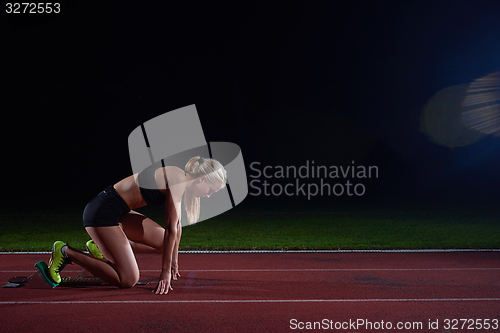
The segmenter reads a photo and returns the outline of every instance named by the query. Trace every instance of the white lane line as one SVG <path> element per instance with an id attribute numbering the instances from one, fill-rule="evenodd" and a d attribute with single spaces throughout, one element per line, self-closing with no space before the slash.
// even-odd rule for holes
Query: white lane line
<path id="1" fill-rule="evenodd" d="M 189 269 L 179 270 L 182 272 L 189 272 L 193 271 L 200 272 L 340 272 L 363 271 L 486 271 L 490 270 L 493 271 L 500 270 L 500 268 L 406 268 L 365 268 L 342 269 L 328 268 L 323 268 L 321 269 L 209 269 L 205 270 L 201 269 Z M 0 270 L 0 273 L 24 273 L 35 272 L 34 270 Z M 82 270 L 65 270 L 66 273 L 80 273 Z M 161 270 L 139 270 L 142 272 L 161 272 Z"/>
<path id="2" fill-rule="evenodd" d="M 103 300 L 95 301 L 90 300 L 82 301 L 0 301 L 0 305 L 12 305 L 35 304 L 41 304 L 45 305 L 56 304 L 147 304 L 170 303 L 174 303 L 178 304 L 183 303 L 262 303 L 321 303 L 368 302 L 474 302 L 491 301 L 496 302 L 500 301 L 500 298 L 432 298 L 428 299 L 296 299 L 282 300 L 284 299 L 272 300 L 265 299 L 249 300 L 136 300 L 114 301 L 107 301 Z"/>
<path id="3" fill-rule="evenodd" d="M 361 271 L 455 271 L 470 270 L 474 271 L 477 270 L 500 270 L 500 268 L 440 268 L 402 269 L 398 269 L 370 268 L 348 269 L 323 268 L 325 269 L 233 269 L 219 270 L 215 269 L 211 270 L 195 270 L 198 272 L 306 272 L 310 271 L 313 272 L 317 271 L 332 272 L 338 272 Z M 144 272 L 159 272 L 162 270 L 141 270 Z"/>
<path id="4" fill-rule="evenodd" d="M 230 251 L 194 250 L 190 251 L 184 250 L 180 250 L 179 253 L 184 254 L 248 254 L 271 253 L 437 253 L 460 252 L 500 252 L 500 249 L 401 249 L 399 250 L 236 250 Z M 21 255 L 25 254 L 32 255 L 49 255 L 52 253 L 48 251 L 43 251 L 39 252 L 0 252 L 0 255 L 5 254 L 5 255 L 12 254 Z"/>

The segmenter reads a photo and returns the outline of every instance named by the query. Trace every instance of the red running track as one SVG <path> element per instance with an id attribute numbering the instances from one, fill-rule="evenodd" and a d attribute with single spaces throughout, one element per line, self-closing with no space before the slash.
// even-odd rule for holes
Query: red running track
<path id="1" fill-rule="evenodd" d="M 282 253 L 238 254 L 180 254 L 181 279 L 173 283 L 174 290 L 163 296 L 152 294 L 153 285 L 139 286 L 124 291 L 110 286 L 60 287 L 53 289 L 0 288 L 0 304 L 1 332 L 109 332 L 278 332 L 305 331 L 308 326 L 342 332 L 379 332 L 391 325 L 392 331 L 409 332 L 500 332 L 495 324 L 500 318 L 500 252 L 459 252 L 455 253 Z M 35 270 L 32 264 L 41 260 L 48 260 L 49 255 L 28 255 L 2 254 L 0 274 L 1 283 L 16 275 L 31 275 Z M 137 255 L 143 281 L 154 282 L 159 274 L 161 256 Z M 78 266 L 68 266 L 62 275 L 78 275 Z M 438 329 L 429 328 L 429 321 Z M 467 323 L 459 319 L 471 319 Z M 396 330 L 400 324 L 403 330 Z"/>

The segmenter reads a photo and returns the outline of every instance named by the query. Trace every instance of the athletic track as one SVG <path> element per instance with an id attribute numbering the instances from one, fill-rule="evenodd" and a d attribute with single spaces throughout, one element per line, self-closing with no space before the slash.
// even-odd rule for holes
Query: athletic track
<path id="1" fill-rule="evenodd" d="M 163 296 L 152 294 L 153 284 L 122 290 L 110 286 L 58 287 L 54 289 L 0 288 L 0 332 L 276 332 L 307 331 L 299 329 L 308 322 L 321 322 L 324 326 L 340 332 L 394 331 L 407 332 L 500 332 L 500 327 L 496 329 L 461 329 L 464 322 L 459 322 L 455 329 L 446 329 L 446 319 L 500 320 L 500 252 L 438 252 L 434 253 L 272 253 L 180 254 L 181 279 L 173 282 L 174 290 Z M 10 277 L 22 275 L 29 276 L 35 271 L 33 264 L 38 261 L 50 259 L 48 254 L 1 254 L 0 282 L 5 283 Z M 142 282 L 154 282 L 159 274 L 161 256 L 137 255 Z M 68 266 L 62 276 L 75 276 L 82 270 L 77 266 Z M 421 322 L 411 329 L 396 330 L 398 323 L 408 325 Z M 429 329 L 429 321 L 438 323 L 438 329 Z M 386 328 L 389 322 L 393 330 L 382 330 L 382 320 Z M 361 320 L 369 321 L 373 326 L 363 326 Z M 359 320 L 360 326 L 353 328 L 352 323 Z"/>

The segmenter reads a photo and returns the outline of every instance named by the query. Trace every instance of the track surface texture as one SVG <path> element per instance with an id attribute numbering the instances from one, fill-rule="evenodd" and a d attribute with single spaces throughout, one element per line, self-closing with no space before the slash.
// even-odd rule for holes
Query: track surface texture
<path id="1" fill-rule="evenodd" d="M 500 328 L 494 323 L 500 319 L 500 252 L 459 252 L 455 253 L 330 253 L 180 254 L 181 279 L 172 282 L 174 290 L 163 296 L 154 295 L 152 291 L 161 266 L 161 255 L 137 255 L 142 281 L 152 284 L 121 290 L 111 286 L 57 287 L 53 289 L 0 288 L 0 306 L 1 332 L 51 332 L 63 330 L 69 332 L 288 332 L 315 330 L 319 331 L 364 332 L 396 331 L 404 332 L 500 332 Z M 1 254 L 0 278 L 3 285 L 13 276 L 29 276 L 35 272 L 34 263 L 41 260 L 48 262 L 49 256 L 44 254 Z M 77 265 L 68 265 L 61 276 L 76 276 L 81 270 Z"/>

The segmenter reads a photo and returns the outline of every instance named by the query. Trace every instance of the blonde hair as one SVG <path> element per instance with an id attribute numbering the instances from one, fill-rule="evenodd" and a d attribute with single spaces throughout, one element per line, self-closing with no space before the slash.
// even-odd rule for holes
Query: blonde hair
<path id="1" fill-rule="evenodd" d="M 188 161 L 185 167 L 185 173 L 188 173 L 195 178 L 197 178 L 205 175 L 211 183 L 220 182 L 225 186 L 227 179 L 226 171 L 219 161 L 212 159 L 204 159 L 199 156 L 195 156 Z M 184 197 L 184 204 L 188 220 L 190 224 L 197 222 L 200 214 L 200 197 L 195 197 L 193 191 L 186 190 Z"/>

